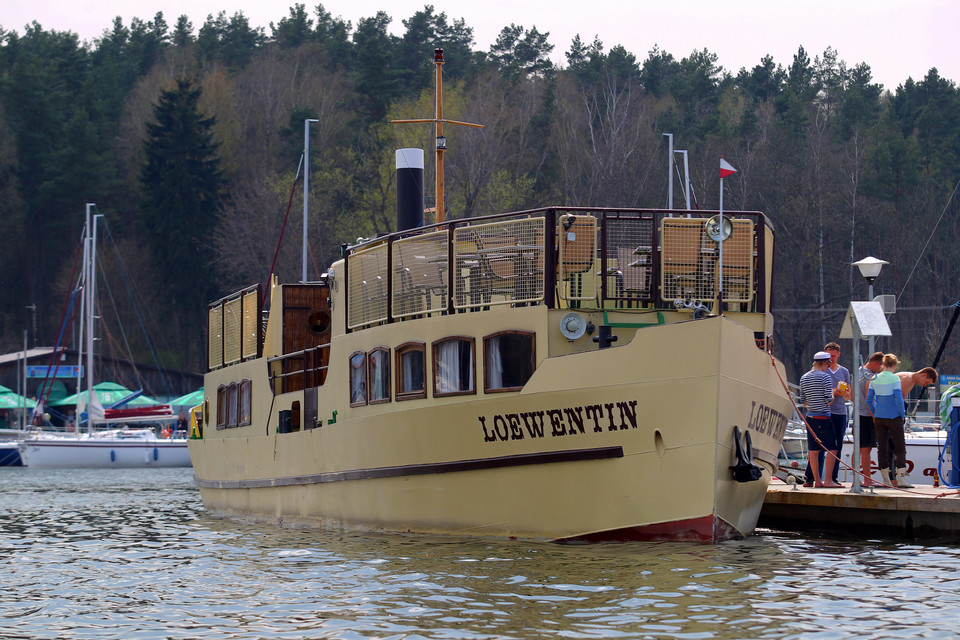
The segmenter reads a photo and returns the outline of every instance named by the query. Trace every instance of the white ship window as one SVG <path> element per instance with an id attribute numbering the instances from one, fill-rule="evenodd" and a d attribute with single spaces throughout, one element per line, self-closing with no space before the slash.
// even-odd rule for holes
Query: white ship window
<path id="1" fill-rule="evenodd" d="M 356 352 L 350 358 L 350 406 L 361 406 L 367 404 L 367 391 L 366 387 L 367 383 L 366 356 L 366 352 Z"/>
<path id="2" fill-rule="evenodd" d="M 435 342 L 432 346 L 434 378 L 434 396 L 453 395 L 475 393 L 475 360 L 474 337 L 454 337 Z"/>
<path id="3" fill-rule="evenodd" d="M 504 331 L 484 337 L 484 379 L 486 392 L 494 392 L 520 390 L 532 375 L 535 365 L 535 334 L 531 332 L 517 331 Z"/>
<path id="4" fill-rule="evenodd" d="M 227 427 L 236 427 L 238 424 L 238 385 L 236 382 L 232 382 L 228 387 L 227 394 Z"/>
<path id="5" fill-rule="evenodd" d="M 390 398 L 390 393 L 389 350 L 384 347 L 379 347 L 368 353 L 368 365 L 369 377 L 368 381 L 369 397 L 369 403 L 378 403 L 389 402 Z"/>
<path id="6" fill-rule="evenodd" d="M 425 343 L 405 343 L 395 348 L 396 355 L 397 387 L 396 400 L 402 400 L 426 397 L 425 388 Z"/>
<path id="7" fill-rule="evenodd" d="M 227 415 L 228 395 L 226 385 L 220 385 L 217 390 L 217 428 L 221 429 L 227 426 Z"/>
<path id="8" fill-rule="evenodd" d="M 238 421 L 240 426 L 250 425 L 252 423 L 251 406 L 251 390 L 252 384 L 250 379 L 243 379 L 239 385 L 239 419 Z"/>

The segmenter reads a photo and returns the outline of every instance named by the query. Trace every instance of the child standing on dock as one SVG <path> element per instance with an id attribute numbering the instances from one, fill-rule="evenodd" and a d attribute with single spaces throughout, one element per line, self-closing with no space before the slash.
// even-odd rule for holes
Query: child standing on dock
<path id="1" fill-rule="evenodd" d="M 886 354 L 883 359 L 882 370 L 870 384 L 867 396 L 867 404 L 873 414 L 878 444 L 878 464 L 884 485 L 892 486 L 888 447 L 888 436 L 893 439 L 896 462 L 896 474 L 897 486 L 904 488 L 913 488 L 906 479 L 906 453 L 903 427 L 906 415 L 900 379 L 894 372 L 899 364 L 898 358 L 893 354 Z"/>
<path id="2" fill-rule="evenodd" d="M 808 469 L 813 479 L 813 487 L 838 487 L 843 486 L 832 480 L 832 472 L 838 458 L 835 432 L 830 417 L 830 404 L 834 397 L 834 388 L 833 379 L 827 371 L 831 361 L 831 355 L 825 351 L 815 353 L 811 370 L 804 374 L 800 380 L 800 401 L 807 406 L 806 419 L 808 427 L 807 439 L 808 449 Z M 818 456 L 821 449 L 825 452 L 824 472 L 821 479 Z"/>

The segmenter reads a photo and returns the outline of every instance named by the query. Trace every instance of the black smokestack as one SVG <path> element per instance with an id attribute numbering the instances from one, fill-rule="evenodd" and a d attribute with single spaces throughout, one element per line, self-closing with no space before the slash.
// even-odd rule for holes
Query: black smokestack
<path id="1" fill-rule="evenodd" d="M 416 148 L 405 148 L 396 150 L 396 160 L 397 230 L 402 231 L 422 227 L 424 219 L 424 154 L 422 149 Z"/>

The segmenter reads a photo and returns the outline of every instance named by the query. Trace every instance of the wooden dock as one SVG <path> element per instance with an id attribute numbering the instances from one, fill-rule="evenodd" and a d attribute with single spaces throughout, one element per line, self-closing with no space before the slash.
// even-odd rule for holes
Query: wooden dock
<path id="1" fill-rule="evenodd" d="M 960 534 L 960 490 L 942 487 L 918 486 L 912 489 L 865 488 L 862 493 L 851 493 L 849 482 L 842 488 L 805 488 L 800 485 L 791 485 L 775 480 L 769 487 L 759 519 L 758 527 L 791 531 L 837 533 L 862 537 L 880 537 L 917 538 L 944 537 Z"/>

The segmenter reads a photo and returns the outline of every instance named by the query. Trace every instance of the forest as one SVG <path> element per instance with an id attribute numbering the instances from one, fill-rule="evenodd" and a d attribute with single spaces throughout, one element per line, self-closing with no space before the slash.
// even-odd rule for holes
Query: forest
<path id="1" fill-rule="evenodd" d="M 77 259 L 86 203 L 95 203 L 104 239 L 103 266 L 112 300 L 100 317 L 136 317 L 153 342 L 116 327 L 109 338 L 141 360 L 149 347 L 164 366 L 203 371 L 206 304 L 248 284 L 266 282 L 274 253 L 280 280 L 300 279 L 303 196 L 297 178 L 306 118 L 318 120 L 311 125 L 309 278 L 317 277 L 339 253 L 341 243 L 391 230 L 395 224 L 394 149 L 405 147 L 435 148 L 430 125 L 390 124 L 391 119 L 433 117 L 433 49 L 444 49 L 444 117 L 483 124 L 484 128 L 446 127 L 446 216 L 455 218 L 552 205 L 664 208 L 668 201 L 666 133 L 673 133 L 675 148 L 687 150 L 694 208 L 718 208 L 720 155 L 739 170 L 724 182 L 724 209 L 762 210 L 776 230 L 775 351 L 795 383 L 815 351 L 836 338 L 849 301 L 867 299 L 867 285 L 851 263 L 871 255 L 889 262 L 875 283 L 875 294 L 895 294 L 898 310 L 890 319 L 893 334 L 876 345 L 899 355 L 906 371 L 932 365 L 960 295 L 960 218 L 955 193 L 960 180 L 960 90 L 932 67 L 922 79 L 906 78 L 895 88 L 874 84 L 868 62 L 847 65 L 832 47 L 814 54 L 800 47 L 790 61 L 762 57 L 751 69 L 727 70 L 707 47 L 678 57 L 652 43 L 645 55 L 586 36 L 561 45 L 566 64 L 554 64 L 550 34 L 510 23 L 487 51 L 477 50 L 470 26 L 426 4 L 391 35 L 392 17 L 382 11 L 355 24 L 298 3 L 268 28 L 252 27 L 242 13 L 210 15 L 198 29 L 183 15 L 171 26 L 162 14 L 124 24 L 119 17 L 92 42 L 33 23 L 19 31 L 0 28 L 0 353 L 56 343 L 66 300 L 77 278 Z M 938 365 L 942 373 L 960 373 L 960 337 L 953 336 Z M 674 180 L 674 207 L 683 207 L 680 178 Z"/>

